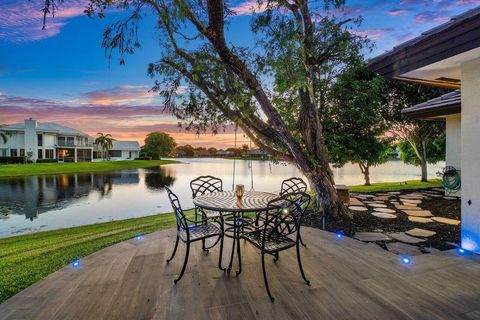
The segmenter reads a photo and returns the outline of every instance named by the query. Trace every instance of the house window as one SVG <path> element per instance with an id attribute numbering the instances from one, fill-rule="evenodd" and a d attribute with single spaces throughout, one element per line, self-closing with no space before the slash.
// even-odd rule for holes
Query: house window
<path id="1" fill-rule="evenodd" d="M 7 149 L 0 149 L 0 156 L 5 157 L 7 156 Z"/>
<path id="2" fill-rule="evenodd" d="M 122 157 L 122 151 L 120 150 L 109 150 L 108 152 L 110 157 L 117 158 Z"/>
<path id="3" fill-rule="evenodd" d="M 20 156 L 23 157 L 25 156 L 25 149 L 20 149 Z"/>
<path id="4" fill-rule="evenodd" d="M 52 149 L 46 149 L 45 152 L 45 158 L 48 159 L 53 159 L 54 157 L 54 150 Z"/>
<path id="5" fill-rule="evenodd" d="M 17 149 L 10 149 L 10 156 L 12 157 L 16 157 L 18 156 Z"/>
<path id="6" fill-rule="evenodd" d="M 74 146 L 74 137 L 67 137 L 67 146 Z"/>
<path id="7" fill-rule="evenodd" d="M 43 150 L 42 149 L 38 149 L 38 159 L 42 159 L 43 157 Z"/>
<path id="8" fill-rule="evenodd" d="M 41 134 L 37 134 L 37 146 L 43 146 L 43 135 Z"/>
<path id="9" fill-rule="evenodd" d="M 66 138 L 64 137 L 59 136 L 57 139 L 57 144 L 60 146 L 65 146 Z"/>

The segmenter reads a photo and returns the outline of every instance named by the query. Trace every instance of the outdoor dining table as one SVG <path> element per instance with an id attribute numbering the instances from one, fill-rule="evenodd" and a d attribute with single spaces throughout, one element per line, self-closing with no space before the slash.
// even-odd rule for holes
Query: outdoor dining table
<path id="1" fill-rule="evenodd" d="M 232 235 L 225 234 L 233 239 L 232 249 L 228 266 L 225 270 L 229 273 L 231 272 L 235 249 L 236 244 L 239 268 L 236 272 L 237 275 L 241 273 L 241 263 L 240 240 L 240 231 L 245 227 L 246 221 L 244 217 L 244 213 L 255 213 L 257 216 L 267 210 L 268 203 L 272 200 L 278 198 L 279 195 L 272 193 L 257 191 L 246 191 L 239 202 L 234 191 L 223 191 L 221 192 L 214 192 L 196 196 L 193 201 L 196 206 L 200 208 L 212 211 L 217 212 L 228 227 L 225 231 L 231 231 Z M 228 220 L 231 216 L 230 225 Z"/>

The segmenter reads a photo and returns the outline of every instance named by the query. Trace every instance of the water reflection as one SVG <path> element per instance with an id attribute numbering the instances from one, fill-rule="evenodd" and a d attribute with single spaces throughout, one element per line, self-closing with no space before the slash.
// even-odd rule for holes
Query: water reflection
<path id="1" fill-rule="evenodd" d="M 99 195 L 99 199 L 110 198 L 114 189 L 124 185 L 138 185 L 141 180 L 141 176 L 142 172 L 138 170 L 126 170 L 121 172 L 50 175 L 5 179 L 0 180 L 0 206 L 7 208 L 10 214 L 19 215 L 24 215 L 26 219 L 32 221 L 37 218 L 40 214 L 51 211 L 60 210 L 77 203 L 93 194 Z M 144 172 L 145 177 L 144 182 L 148 189 L 159 190 L 174 183 L 175 179 L 174 173 L 170 170 L 159 167 L 153 167 Z"/>
<path id="2" fill-rule="evenodd" d="M 148 170 L 145 174 L 145 184 L 149 190 L 163 190 L 165 186 L 169 187 L 169 186 L 173 185 L 176 179 L 175 174 L 171 167 L 153 167 Z"/>

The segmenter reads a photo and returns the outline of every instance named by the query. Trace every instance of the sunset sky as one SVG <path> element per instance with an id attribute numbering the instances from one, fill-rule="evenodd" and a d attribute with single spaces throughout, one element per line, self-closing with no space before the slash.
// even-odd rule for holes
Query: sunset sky
<path id="1" fill-rule="evenodd" d="M 100 131 L 112 134 L 116 138 L 142 141 L 147 132 L 164 131 L 172 134 L 179 144 L 186 144 L 222 147 L 234 146 L 231 127 L 227 132 L 214 136 L 210 134 L 198 136 L 184 132 L 178 128 L 176 119 L 164 112 L 159 98 L 148 92 L 153 82 L 146 74 L 147 64 L 159 59 L 156 35 L 153 31 L 153 19 L 145 17 L 140 34 L 142 46 L 134 55 L 128 57 L 125 66 L 120 66 L 115 59 L 109 63 L 101 46 L 103 29 L 118 18 L 121 13 L 111 11 L 104 20 L 86 18 L 83 13 L 83 8 L 87 0 L 67 0 L 54 19 L 49 19 L 47 30 L 41 30 L 42 22 L 41 8 L 43 0 L 0 0 L 0 125 L 18 122 L 31 117 L 40 121 L 56 122 L 93 134 Z M 450 17 L 480 5 L 480 0 L 409 0 L 397 1 L 358 0 L 348 1 L 344 15 L 363 17 L 363 24 L 354 32 L 368 37 L 376 42 L 376 47 L 370 55 L 376 55 L 390 49 L 397 44 L 414 37 L 426 30 L 447 21 Z M 237 44 L 250 45 L 254 42 L 245 30 L 249 27 L 252 7 L 256 1 L 240 2 L 231 2 L 236 15 L 232 17 L 228 37 Z"/>

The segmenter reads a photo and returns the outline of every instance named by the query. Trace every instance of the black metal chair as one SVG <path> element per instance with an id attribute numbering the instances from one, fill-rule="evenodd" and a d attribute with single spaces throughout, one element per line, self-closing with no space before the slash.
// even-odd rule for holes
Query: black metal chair
<path id="1" fill-rule="evenodd" d="M 220 241 L 220 249 L 218 266 L 221 270 L 225 270 L 221 267 L 223 247 L 223 236 L 224 232 L 222 223 L 218 226 L 214 223 L 209 222 L 210 219 L 203 219 L 199 221 L 193 221 L 188 219 L 184 214 L 177 196 L 167 187 L 165 187 L 176 218 L 177 226 L 177 234 L 174 249 L 170 258 L 165 262 L 169 263 L 174 257 L 176 253 L 179 241 L 180 240 L 187 245 L 184 263 L 179 276 L 174 281 L 176 284 L 182 277 L 186 268 L 189 256 L 190 248 L 190 243 L 198 241 L 202 241 L 202 247 L 203 247 L 206 239 L 214 237 L 219 237 L 208 249 L 212 248 Z"/>
<path id="2" fill-rule="evenodd" d="M 289 179 L 287 179 L 282 181 L 281 187 L 280 196 L 287 194 L 294 193 L 302 192 L 306 192 L 308 187 L 306 183 L 303 179 L 297 177 L 293 177 Z M 300 235 L 300 243 L 305 247 L 306 247 L 306 243 L 305 245 Z"/>
<path id="3" fill-rule="evenodd" d="M 221 179 L 211 176 L 200 176 L 190 182 L 190 186 L 192 193 L 192 197 L 194 200 L 197 196 L 207 194 L 205 193 L 219 192 L 223 192 L 223 183 Z M 200 212 L 203 217 L 203 219 L 211 217 L 215 217 L 219 216 L 219 213 L 214 211 L 200 208 L 196 206 L 195 209 L 195 219 L 197 219 Z"/>
<path id="4" fill-rule="evenodd" d="M 281 189 L 280 194 L 281 196 L 286 194 L 302 192 L 306 192 L 307 190 L 307 185 L 303 179 L 296 177 L 292 177 L 292 178 L 282 181 Z"/>
<path id="5" fill-rule="evenodd" d="M 264 224 L 253 231 L 243 233 L 242 237 L 260 250 L 261 254 L 263 275 L 266 289 L 272 303 L 275 299 L 271 294 L 265 268 L 265 254 L 273 255 L 277 260 L 279 252 L 291 248 L 296 247 L 297 259 L 301 275 L 304 281 L 309 285 L 310 283 L 306 277 L 303 268 L 300 256 L 300 230 L 305 210 L 310 202 L 310 196 L 303 192 L 300 193 L 286 194 L 269 202 L 267 208 Z"/>

